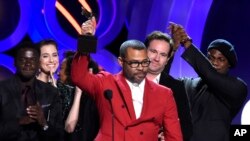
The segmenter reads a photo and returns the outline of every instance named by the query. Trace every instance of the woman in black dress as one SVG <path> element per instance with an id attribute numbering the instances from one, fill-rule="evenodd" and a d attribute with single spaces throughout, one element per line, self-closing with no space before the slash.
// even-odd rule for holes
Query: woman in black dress
<path id="1" fill-rule="evenodd" d="M 73 85 L 70 78 L 71 65 L 74 53 L 75 52 L 68 51 L 70 52 L 65 52 L 64 57 L 65 58 L 62 63 L 60 67 L 59 75 L 59 79 L 57 82 L 57 86 L 60 92 L 62 98 L 63 112 L 63 117 L 65 125 L 65 141 L 93 141 L 98 132 L 99 128 L 99 118 L 97 109 L 95 103 L 92 99 L 86 92 L 82 91 L 78 88 Z M 90 71 L 91 71 L 95 74 L 99 72 L 98 66 L 93 60 L 89 65 Z"/>

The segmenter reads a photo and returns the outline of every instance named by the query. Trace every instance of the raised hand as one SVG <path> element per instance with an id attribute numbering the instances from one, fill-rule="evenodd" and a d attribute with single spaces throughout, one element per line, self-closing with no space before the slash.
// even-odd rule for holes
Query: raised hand
<path id="1" fill-rule="evenodd" d="M 55 78 L 54 77 L 54 71 L 53 73 L 51 69 L 50 72 L 50 77 L 49 75 L 50 78 L 49 79 L 51 83 L 54 87 L 57 87 Z"/>
<path id="2" fill-rule="evenodd" d="M 168 28 L 170 30 L 170 34 L 172 37 L 174 44 L 174 50 L 177 50 L 180 44 L 186 48 L 190 46 L 192 44 L 192 40 L 188 35 L 185 30 L 182 26 L 173 22 L 170 22 L 170 24 Z"/>
<path id="3" fill-rule="evenodd" d="M 83 23 L 81 27 L 81 34 L 84 35 L 89 35 L 87 34 L 91 35 L 94 35 L 96 30 L 96 21 L 95 17 L 91 17 L 91 18 Z"/>

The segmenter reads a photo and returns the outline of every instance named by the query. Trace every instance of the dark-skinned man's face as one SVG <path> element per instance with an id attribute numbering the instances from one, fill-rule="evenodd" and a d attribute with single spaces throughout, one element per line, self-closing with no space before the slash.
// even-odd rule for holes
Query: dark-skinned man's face
<path id="1" fill-rule="evenodd" d="M 36 50 L 32 48 L 26 48 L 19 50 L 19 51 L 15 60 L 15 63 L 17 74 L 23 78 L 27 80 L 32 79 L 36 74 L 39 68 L 39 56 L 38 52 L 34 51 Z"/>

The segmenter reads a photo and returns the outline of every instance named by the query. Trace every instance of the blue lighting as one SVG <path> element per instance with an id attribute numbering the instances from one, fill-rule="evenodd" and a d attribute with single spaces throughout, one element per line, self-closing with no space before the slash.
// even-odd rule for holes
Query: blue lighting
<path id="1" fill-rule="evenodd" d="M 1 60 L 0 58 L 0 64 L 5 67 L 12 71 L 14 73 L 16 70 L 14 65 L 14 61 L 13 57 L 7 56 L 9 55 L 1 54 L 0 55 Z"/>
<path id="2" fill-rule="evenodd" d="M 14 32 L 8 37 L 3 40 L 0 40 L 0 52 L 2 52 L 11 48 L 17 44 L 19 43 L 26 33 L 29 26 L 30 18 L 31 9 L 30 0 L 19 0 L 20 10 L 20 20 Z"/>

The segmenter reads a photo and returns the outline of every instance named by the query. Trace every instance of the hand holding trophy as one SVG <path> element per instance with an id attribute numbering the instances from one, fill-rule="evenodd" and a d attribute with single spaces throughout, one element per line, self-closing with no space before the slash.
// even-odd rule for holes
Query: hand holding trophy
<path id="1" fill-rule="evenodd" d="M 83 7 L 82 6 L 82 10 L 81 14 L 87 19 L 89 19 L 83 23 L 81 27 L 82 31 L 81 29 L 81 34 L 84 35 L 92 35 L 92 37 L 95 33 L 96 25 L 96 21 L 95 17 L 93 13 L 88 11 L 88 10 Z"/>
<path id="2" fill-rule="evenodd" d="M 97 39 L 94 35 L 96 30 L 96 20 L 93 13 L 88 11 L 88 10 L 83 7 L 82 6 L 82 11 L 81 13 L 84 17 L 88 19 L 88 20 L 84 22 L 81 26 L 81 34 L 78 40 L 78 51 L 82 53 L 87 53 L 85 52 L 91 53 L 95 53 L 96 51 L 97 43 Z"/>

